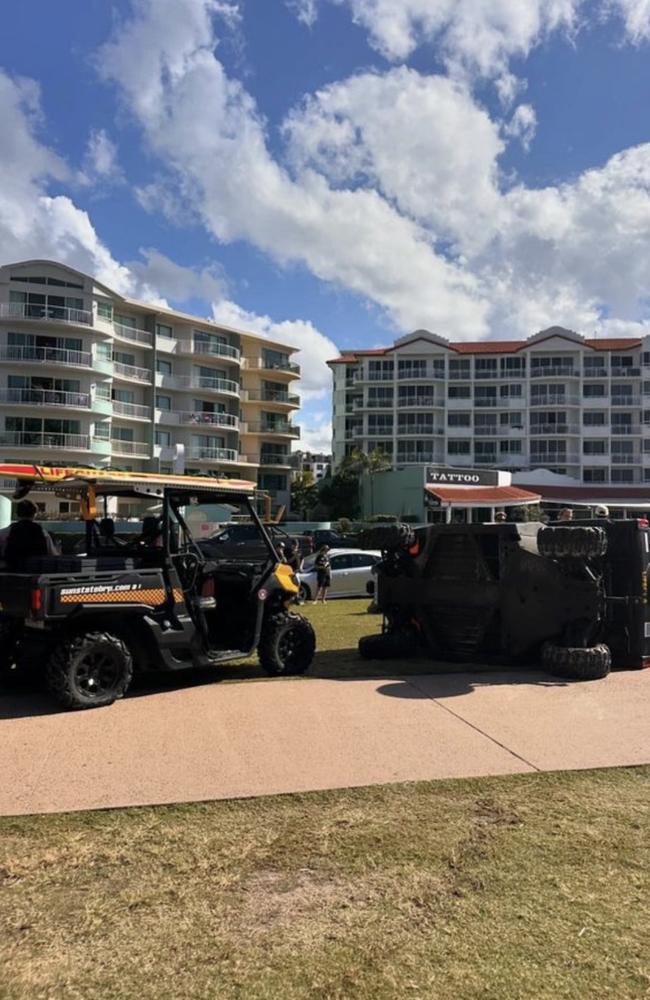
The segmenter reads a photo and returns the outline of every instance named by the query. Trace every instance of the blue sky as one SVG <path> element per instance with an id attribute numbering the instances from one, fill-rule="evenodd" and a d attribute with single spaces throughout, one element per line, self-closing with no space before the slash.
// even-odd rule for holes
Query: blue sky
<path id="1" fill-rule="evenodd" d="M 114 0 L 34 1 L 14 7 L 0 41 L 0 169 L 0 244 L 4 261 L 31 256 L 60 257 L 134 296 L 166 299 L 170 304 L 294 342 L 303 350 L 306 442 L 320 448 L 327 444 L 330 401 L 326 359 L 343 347 L 375 345 L 422 326 L 454 339 L 519 338 L 557 322 L 587 334 L 646 334 L 650 264 L 650 10 L 645 0 Z"/>

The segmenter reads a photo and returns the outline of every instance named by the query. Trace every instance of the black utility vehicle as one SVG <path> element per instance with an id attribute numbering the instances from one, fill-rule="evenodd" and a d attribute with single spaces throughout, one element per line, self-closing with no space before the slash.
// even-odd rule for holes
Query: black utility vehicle
<path id="1" fill-rule="evenodd" d="M 376 601 L 384 619 L 383 633 L 362 638 L 358 649 L 365 658 L 394 658 L 423 653 L 441 661 L 540 663 L 554 674 L 569 678 L 593 679 L 605 676 L 611 667 L 632 669 L 650 666 L 650 612 L 648 604 L 649 530 L 646 520 L 596 520 L 551 527 L 537 523 L 462 525 L 435 525 L 414 530 L 405 524 L 379 527 L 366 531 L 365 544 L 384 551 L 377 573 Z"/>
<path id="2" fill-rule="evenodd" d="M 198 542 L 199 546 L 208 558 L 256 559 L 266 554 L 266 540 L 261 537 L 256 522 L 248 523 L 231 523 L 208 538 Z M 292 542 L 296 544 L 303 558 L 309 555 L 313 550 L 312 540 L 304 536 L 291 536 L 277 524 L 265 524 L 266 533 L 276 548 L 282 543 L 286 547 Z"/>
<path id="3" fill-rule="evenodd" d="M 257 653 L 263 670 L 272 675 L 304 673 L 314 658 L 315 635 L 309 622 L 290 608 L 299 588 L 289 566 L 278 562 L 271 540 L 255 511 L 254 484 L 248 482 L 70 468 L 0 466 L 0 478 L 17 477 L 21 497 L 33 487 L 80 501 L 87 535 L 84 555 L 27 559 L 17 572 L 0 571 L 0 663 L 6 675 L 42 665 L 49 689 L 65 708 L 82 708 L 107 705 L 127 692 L 134 670 L 174 670 L 215 665 Z M 252 559 L 208 558 L 192 538 L 183 513 L 193 506 L 219 504 L 238 505 L 250 518 L 260 538 L 259 555 Z M 110 497 L 143 502 L 142 532 L 130 542 L 113 543 L 106 527 L 106 504 Z M 104 519 L 97 518 L 97 505 L 104 506 Z"/>

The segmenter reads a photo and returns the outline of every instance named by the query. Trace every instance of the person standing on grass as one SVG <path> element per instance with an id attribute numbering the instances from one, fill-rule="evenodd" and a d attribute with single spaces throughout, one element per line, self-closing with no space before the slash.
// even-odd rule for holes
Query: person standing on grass
<path id="1" fill-rule="evenodd" d="M 317 592 L 313 603 L 316 604 L 320 596 L 321 604 L 326 602 L 327 591 L 331 585 L 331 566 L 329 554 L 329 546 L 323 545 L 319 550 L 315 560 L 315 566 L 317 573 Z"/>

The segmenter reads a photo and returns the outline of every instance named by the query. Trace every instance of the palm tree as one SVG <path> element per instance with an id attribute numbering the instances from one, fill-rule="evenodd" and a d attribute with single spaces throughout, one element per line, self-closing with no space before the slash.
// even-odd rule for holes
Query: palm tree
<path id="1" fill-rule="evenodd" d="M 370 483 L 370 515 L 374 515 L 374 477 L 376 473 L 385 471 L 391 468 L 391 460 L 382 450 L 377 448 L 367 454 L 358 448 L 353 450 L 346 462 L 348 469 L 360 477 L 368 474 Z"/>

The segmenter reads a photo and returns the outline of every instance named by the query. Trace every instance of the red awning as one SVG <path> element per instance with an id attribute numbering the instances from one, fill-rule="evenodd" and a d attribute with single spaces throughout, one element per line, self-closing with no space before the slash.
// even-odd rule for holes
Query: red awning
<path id="1" fill-rule="evenodd" d="M 442 504 L 453 504 L 457 506 L 478 507 L 512 506 L 538 503 L 541 499 L 540 494 L 534 493 L 513 486 L 463 486 L 439 485 L 425 485 L 426 491 L 437 498 Z"/>

